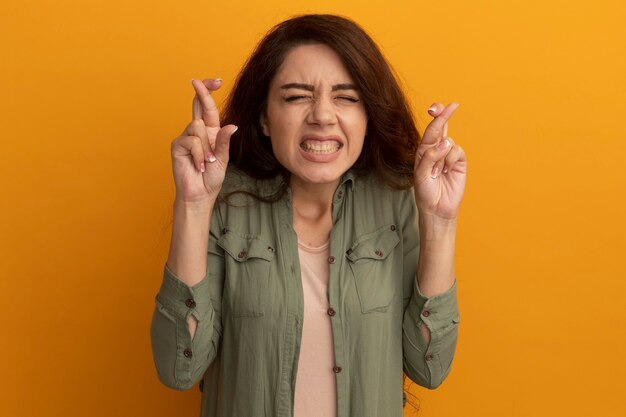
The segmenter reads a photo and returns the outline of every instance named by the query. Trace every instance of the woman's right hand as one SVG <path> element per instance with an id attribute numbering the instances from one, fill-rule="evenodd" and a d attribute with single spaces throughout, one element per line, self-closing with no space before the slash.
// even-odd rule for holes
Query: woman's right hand
<path id="1" fill-rule="evenodd" d="M 176 200 L 183 203 L 197 203 L 214 202 L 223 184 L 228 163 L 230 138 L 238 128 L 233 125 L 220 126 L 219 112 L 213 99 L 211 93 L 219 88 L 223 82 L 219 79 L 209 79 L 202 81 L 192 79 L 192 84 L 196 94 L 193 101 L 193 120 L 185 129 L 183 133 L 172 142 L 171 151 L 174 179 L 176 187 Z"/>

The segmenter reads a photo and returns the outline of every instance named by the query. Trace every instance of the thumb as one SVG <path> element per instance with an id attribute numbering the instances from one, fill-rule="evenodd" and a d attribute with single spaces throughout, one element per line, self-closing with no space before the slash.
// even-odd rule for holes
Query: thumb
<path id="1" fill-rule="evenodd" d="M 225 165 L 227 165 L 229 158 L 229 152 L 230 140 L 233 134 L 237 131 L 238 127 L 234 125 L 226 125 L 219 130 L 217 134 L 215 143 L 214 152 L 215 157 L 221 161 Z"/>
<path id="2" fill-rule="evenodd" d="M 416 169 L 416 176 L 421 179 L 425 179 L 429 177 L 436 178 L 441 171 L 445 162 L 445 158 L 451 147 L 451 143 L 450 139 L 446 138 L 435 146 L 430 147 L 423 155 Z"/>

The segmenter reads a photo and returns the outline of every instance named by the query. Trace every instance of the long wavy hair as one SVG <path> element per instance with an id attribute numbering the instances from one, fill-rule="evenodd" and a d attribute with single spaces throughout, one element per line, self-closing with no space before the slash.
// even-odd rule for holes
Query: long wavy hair
<path id="1" fill-rule="evenodd" d="M 271 142 L 263 133 L 260 121 L 265 114 L 269 87 L 276 73 L 290 50 L 304 44 L 323 44 L 329 46 L 339 55 L 357 87 L 368 116 L 367 133 L 362 152 L 353 167 L 357 175 L 373 171 L 389 186 L 396 189 L 409 188 L 412 184 L 416 148 L 420 139 L 411 110 L 390 66 L 373 40 L 361 27 L 351 20 L 341 16 L 312 14 L 294 17 L 273 27 L 260 42 L 240 72 L 234 87 L 227 99 L 223 113 L 223 123 L 236 125 L 240 128 L 231 139 L 230 150 L 230 163 L 253 178 L 261 180 L 283 175 L 287 179 L 289 175 L 273 154 Z M 285 190 L 277 190 L 275 198 L 279 198 Z"/>

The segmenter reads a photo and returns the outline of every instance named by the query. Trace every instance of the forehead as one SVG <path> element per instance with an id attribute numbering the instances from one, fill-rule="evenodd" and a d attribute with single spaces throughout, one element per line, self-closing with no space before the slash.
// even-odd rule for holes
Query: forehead
<path id="1" fill-rule="evenodd" d="M 339 55 L 333 49 L 326 45 L 322 44 L 308 44 L 298 46 L 290 50 L 286 55 L 273 80 L 273 84 L 288 82 L 299 82 L 315 84 L 321 82 L 327 82 L 332 84 L 353 82 L 353 80 Z"/>

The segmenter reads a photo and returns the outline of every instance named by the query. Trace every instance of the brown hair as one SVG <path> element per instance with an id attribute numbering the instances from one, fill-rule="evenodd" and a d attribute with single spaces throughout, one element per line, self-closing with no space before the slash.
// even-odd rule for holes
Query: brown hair
<path id="1" fill-rule="evenodd" d="M 353 167 L 358 174 L 374 171 L 388 185 L 395 189 L 409 188 L 412 184 L 416 148 L 420 138 L 409 105 L 390 67 L 375 43 L 361 27 L 349 19 L 334 15 L 301 15 L 285 21 L 277 25 L 263 38 L 242 69 L 226 103 L 223 120 L 224 124 L 234 124 L 239 127 L 238 132 L 232 137 L 230 147 L 230 163 L 255 179 L 269 179 L 281 174 L 287 178 L 289 174 L 281 165 L 272 153 L 271 142 L 264 136 L 260 123 L 261 115 L 265 114 L 269 86 L 288 52 L 299 45 L 315 43 L 327 45 L 339 55 L 358 88 L 368 116 L 368 125 L 363 150 Z M 279 197 L 285 191 L 281 189 L 275 197 Z"/>

